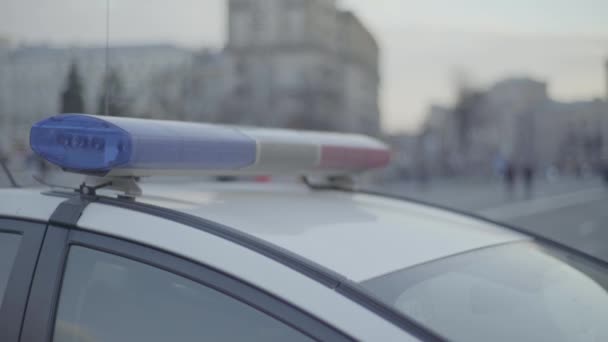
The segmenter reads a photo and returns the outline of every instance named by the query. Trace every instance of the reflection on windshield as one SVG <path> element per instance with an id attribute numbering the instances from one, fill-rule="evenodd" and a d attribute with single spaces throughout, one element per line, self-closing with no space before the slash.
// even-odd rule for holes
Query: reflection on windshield
<path id="1" fill-rule="evenodd" d="M 608 275 L 605 269 L 569 255 L 546 249 L 530 243 L 518 243 L 467 253 L 394 273 L 364 282 L 363 286 L 400 311 L 452 340 L 459 341 L 608 341 L 608 327 L 605 320 L 608 315 Z"/>

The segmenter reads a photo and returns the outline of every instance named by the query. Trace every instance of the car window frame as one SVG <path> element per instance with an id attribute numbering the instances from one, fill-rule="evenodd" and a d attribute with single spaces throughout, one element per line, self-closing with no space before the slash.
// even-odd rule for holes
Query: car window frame
<path id="1" fill-rule="evenodd" d="M 352 337 L 310 314 L 267 292 L 226 273 L 195 261 L 186 259 L 166 251 L 127 240 L 77 228 L 67 228 L 51 225 L 48 229 L 39 260 L 39 269 L 35 276 L 23 326 L 22 342 L 50 342 L 53 334 L 60 293 L 70 247 L 79 246 L 133 260 L 186 278 L 222 293 L 242 303 L 252 307 L 315 340 L 322 341 L 355 341 Z"/>
<path id="2" fill-rule="evenodd" d="M 15 258 L 9 277 L 0 309 L 0 341 L 18 342 L 25 314 L 27 302 L 38 258 L 43 241 L 47 225 L 45 222 L 4 216 L 0 216 L 0 233 L 16 234 L 20 236 L 19 246 Z"/>

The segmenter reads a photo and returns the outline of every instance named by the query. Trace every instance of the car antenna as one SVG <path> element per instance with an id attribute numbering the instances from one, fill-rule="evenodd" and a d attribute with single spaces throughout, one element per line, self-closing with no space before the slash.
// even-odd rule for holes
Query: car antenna
<path id="1" fill-rule="evenodd" d="M 109 116 L 110 88 L 110 82 L 109 71 L 110 57 L 109 52 L 110 46 L 110 0 L 106 0 L 106 28 L 105 57 L 105 61 L 104 84 L 105 91 L 104 100 L 104 115 Z"/>

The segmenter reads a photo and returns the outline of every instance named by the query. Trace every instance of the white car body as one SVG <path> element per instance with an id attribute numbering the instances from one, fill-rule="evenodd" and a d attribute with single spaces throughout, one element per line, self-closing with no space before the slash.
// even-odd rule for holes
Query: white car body
<path id="1" fill-rule="evenodd" d="M 358 193 L 335 191 L 313 190 L 303 185 L 259 184 L 143 184 L 144 195 L 135 201 L 177 211 L 232 228 L 324 268 L 340 277 L 356 283 L 377 277 L 397 270 L 480 248 L 531 239 L 527 236 L 461 215 L 414 203 Z M 296 269 L 246 246 L 175 221 L 143 212 L 93 201 L 87 205 L 75 225 L 81 229 L 150 246 L 214 268 L 275 295 L 358 340 L 371 341 L 405 341 L 417 338 L 365 307 Z M 47 222 L 66 197 L 44 194 L 44 189 L 0 189 L 0 216 Z"/>

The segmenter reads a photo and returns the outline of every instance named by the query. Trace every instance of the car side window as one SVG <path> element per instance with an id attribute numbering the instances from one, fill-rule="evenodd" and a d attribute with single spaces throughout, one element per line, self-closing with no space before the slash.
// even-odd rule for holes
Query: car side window
<path id="1" fill-rule="evenodd" d="M 21 235 L 13 233 L 8 233 L 0 232 L 0 308 L 2 305 L 4 295 L 17 253 L 21 239 Z"/>
<path id="2" fill-rule="evenodd" d="M 69 342 L 174 341 L 178 342 L 185 341 L 312 341 L 309 337 L 269 315 L 217 290 L 184 277 L 150 265 L 127 258 L 79 246 L 71 246 L 69 252 L 57 309 L 53 342 Z"/>

